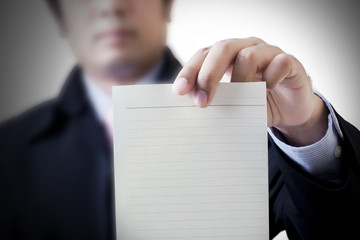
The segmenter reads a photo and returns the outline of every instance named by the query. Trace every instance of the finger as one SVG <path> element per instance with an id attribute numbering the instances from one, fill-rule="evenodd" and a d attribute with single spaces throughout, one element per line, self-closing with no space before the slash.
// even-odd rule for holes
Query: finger
<path id="1" fill-rule="evenodd" d="M 205 60 L 197 76 L 196 91 L 194 98 L 196 104 L 200 107 L 204 107 L 208 106 L 214 96 L 217 85 L 228 68 L 234 61 L 236 57 L 238 52 L 244 48 L 254 45 L 264 43 L 262 40 L 255 38 L 248 38 L 244 39 L 235 39 L 225 40 L 217 43 L 212 47 Z"/>
<path id="2" fill-rule="evenodd" d="M 285 53 L 281 53 L 275 57 L 270 63 L 263 73 L 263 77 L 266 82 L 266 86 L 268 90 L 270 90 L 277 86 L 279 84 L 285 80 L 283 79 L 291 78 L 295 76 L 299 70 L 299 64 L 297 64 L 296 59 L 289 55 Z M 292 86 L 296 88 L 296 84 Z"/>
<path id="3" fill-rule="evenodd" d="M 250 82 L 254 80 L 262 80 L 258 77 L 255 77 L 257 73 L 261 73 L 278 54 L 282 53 L 281 49 L 277 47 L 265 44 L 261 44 L 259 45 L 251 46 L 247 48 L 241 50 L 238 54 L 235 61 L 231 79 L 231 82 Z"/>
<path id="4" fill-rule="evenodd" d="M 199 50 L 198 51 L 187 63 L 185 66 L 179 73 L 173 84 L 172 88 L 175 93 L 181 95 L 187 94 L 189 92 L 194 88 L 196 81 L 198 73 L 210 49 L 210 47 L 206 47 L 208 48 L 203 48 Z"/>

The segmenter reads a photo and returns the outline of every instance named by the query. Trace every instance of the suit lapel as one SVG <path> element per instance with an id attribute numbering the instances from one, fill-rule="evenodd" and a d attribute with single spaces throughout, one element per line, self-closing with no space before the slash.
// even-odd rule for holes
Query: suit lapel
<path id="1" fill-rule="evenodd" d="M 70 121 L 74 121 L 77 126 L 76 130 L 78 134 L 79 139 L 85 143 L 88 147 L 105 153 L 109 156 L 110 148 L 107 141 L 104 129 L 101 124 L 97 119 L 94 111 L 87 97 L 83 83 L 81 79 L 81 69 L 76 66 L 70 75 L 70 76 L 66 82 L 65 86 L 60 95 L 59 100 L 58 108 L 59 110 L 58 114 L 63 116 Z"/>
<path id="2" fill-rule="evenodd" d="M 105 236 L 109 234 L 109 237 L 113 236 L 114 208 L 113 171 L 113 166 L 112 147 L 109 145 L 103 125 L 99 122 L 87 96 L 81 79 L 82 75 L 79 68 L 77 68 L 67 84 L 62 95 L 60 96 L 59 107 L 61 114 L 65 115 L 74 132 L 74 151 L 78 152 L 79 159 L 73 159 L 79 162 L 87 169 L 83 176 L 87 178 L 88 192 L 87 195 L 95 204 L 93 209 L 89 209 L 95 217 L 92 219 L 98 219 L 96 226 L 100 232 L 103 232 Z"/>
<path id="3" fill-rule="evenodd" d="M 164 54 L 164 58 L 165 60 L 157 77 L 157 83 L 172 83 L 182 67 L 179 61 L 175 58 L 173 54 L 169 48 L 166 48 Z"/>

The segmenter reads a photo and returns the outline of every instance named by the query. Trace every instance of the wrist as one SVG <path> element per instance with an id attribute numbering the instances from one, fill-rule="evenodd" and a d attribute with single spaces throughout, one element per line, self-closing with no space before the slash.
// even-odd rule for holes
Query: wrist
<path id="1" fill-rule="evenodd" d="M 297 126 L 276 127 L 285 137 L 287 141 L 290 145 L 298 147 L 310 145 L 319 141 L 326 133 L 328 125 L 328 117 L 329 111 L 322 99 L 314 94 L 314 105 L 313 112 L 308 120 L 302 124 Z"/>

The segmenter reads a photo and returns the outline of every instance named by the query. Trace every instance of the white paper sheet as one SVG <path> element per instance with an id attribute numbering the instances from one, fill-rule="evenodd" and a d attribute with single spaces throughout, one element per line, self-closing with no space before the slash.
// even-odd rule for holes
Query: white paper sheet
<path id="1" fill-rule="evenodd" d="M 177 96 L 172 92 L 170 84 L 122 86 L 113 88 L 114 112 L 114 162 L 116 209 L 116 225 L 117 239 L 157 239 L 187 239 L 191 240 L 206 239 L 232 240 L 237 239 L 268 239 L 269 230 L 268 221 L 268 183 L 266 93 L 264 81 L 255 83 L 220 83 L 215 96 L 210 106 L 206 108 L 198 108 L 194 104 L 191 96 Z"/>

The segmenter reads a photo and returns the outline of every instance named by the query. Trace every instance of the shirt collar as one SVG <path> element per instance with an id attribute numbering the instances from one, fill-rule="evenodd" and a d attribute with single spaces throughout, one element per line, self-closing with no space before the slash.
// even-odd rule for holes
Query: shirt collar
<path id="1" fill-rule="evenodd" d="M 112 95 L 106 92 L 98 86 L 95 83 L 87 73 L 83 71 L 82 74 L 82 79 L 85 89 L 86 94 L 97 116 L 98 120 L 103 121 L 103 119 L 107 110 L 112 103 Z M 163 57 L 151 70 L 142 77 L 135 83 L 136 85 L 141 84 L 151 84 L 156 83 L 156 79 L 160 71 L 164 61 Z"/>

